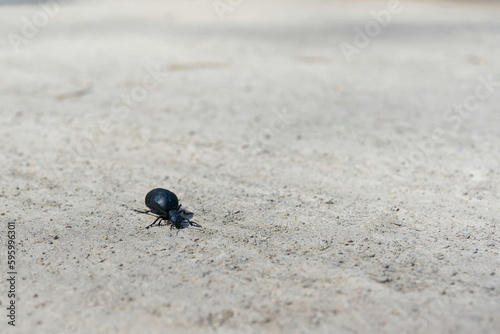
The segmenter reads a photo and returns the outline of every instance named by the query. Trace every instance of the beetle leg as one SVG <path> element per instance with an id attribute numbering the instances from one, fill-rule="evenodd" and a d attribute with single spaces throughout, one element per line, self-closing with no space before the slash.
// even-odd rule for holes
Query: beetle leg
<path id="1" fill-rule="evenodd" d="M 141 211 L 134 209 L 133 210 L 139 213 L 147 214 L 151 212 L 151 210 L 145 211 Z"/>
<path id="2" fill-rule="evenodd" d="M 189 225 L 196 227 L 202 228 L 202 226 L 195 222 L 188 219 L 185 220 L 189 223 Z"/>
<path id="3" fill-rule="evenodd" d="M 158 217 L 153 223 L 146 227 L 146 229 L 148 229 L 154 225 L 157 221 L 161 219 L 161 217 Z"/>
<path id="4" fill-rule="evenodd" d="M 202 226 L 195 222 L 190 222 L 190 226 L 191 225 L 195 227 L 202 228 Z"/>

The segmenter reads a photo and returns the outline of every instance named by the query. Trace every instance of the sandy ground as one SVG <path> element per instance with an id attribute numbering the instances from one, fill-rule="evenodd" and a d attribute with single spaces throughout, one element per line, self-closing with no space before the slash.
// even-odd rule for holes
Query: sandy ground
<path id="1" fill-rule="evenodd" d="M 211 1 L 78 2 L 62 4 L 46 22 L 40 5 L 0 6 L 0 221 L 0 273 L 1 333 L 497 333 L 500 326 L 499 187 L 500 175 L 500 67 L 500 4 L 493 2 L 402 2 L 402 11 L 391 16 L 391 22 L 372 37 L 347 62 L 340 45 L 355 45 L 355 30 L 374 20 L 370 12 L 388 10 L 388 2 L 286 1 L 238 1 L 220 19 Z M 144 229 L 155 218 L 135 213 L 130 208 L 144 209 L 144 195 L 156 186 L 172 189 L 204 228 L 170 231 L 167 226 Z M 7 222 L 16 222 L 16 327 L 8 326 Z M 39 26 L 35 31 L 25 27 L 35 19 Z"/>

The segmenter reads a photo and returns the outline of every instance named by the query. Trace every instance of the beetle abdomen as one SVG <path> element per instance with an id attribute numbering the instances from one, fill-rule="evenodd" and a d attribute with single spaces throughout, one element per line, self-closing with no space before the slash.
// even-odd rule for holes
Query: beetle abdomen
<path id="1" fill-rule="evenodd" d="M 146 196 L 145 201 L 146 206 L 152 210 L 160 214 L 168 214 L 170 210 L 175 210 L 179 207 L 178 200 L 177 196 L 172 192 L 168 190 L 160 188 L 152 189 Z"/>

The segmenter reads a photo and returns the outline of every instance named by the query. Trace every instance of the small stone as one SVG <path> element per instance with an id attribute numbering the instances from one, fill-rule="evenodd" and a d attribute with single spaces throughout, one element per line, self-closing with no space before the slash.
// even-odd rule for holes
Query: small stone
<path id="1" fill-rule="evenodd" d="M 385 277 L 381 276 L 383 277 L 379 277 L 375 279 L 377 282 L 382 283 L 386 283 L 392 281 L 392 279 L 388 277 Z"/>

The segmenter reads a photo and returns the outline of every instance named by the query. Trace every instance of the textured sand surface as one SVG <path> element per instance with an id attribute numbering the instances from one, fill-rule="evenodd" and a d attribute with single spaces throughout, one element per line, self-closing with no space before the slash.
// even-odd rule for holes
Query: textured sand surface
<path id="1" fill-rule="evenodd" d="M 235 7 L 220 19 L 211 1 L 80 2 L 63 4 L 48 21 L 20 43 L 16 53 L 9 32 L 22 36 L 22 27 L 42 10 L 39 5 L 0 6 L 0 310 L 0 333 L 497 333 L 500 326 L 500 208 L 499 204 L 500 170 L 500 5 L 494 2 L 402 2 L 402 10 L 348 62 L 338 46 L 342 43 L 354 44 L 356 27 L 364 29 L 374 11 L 387 10 L 387 1 L 232 1 Z M 157 186 L 173 190 L 203 228 L 170 232 L 168 225 L 145 229 L 155 218 L 133 212 L 131 208 L 144 209 L 144 194 Z M 17 248 L 16 327 L 7 325 L 7 222 L 15 222 Z"/>

